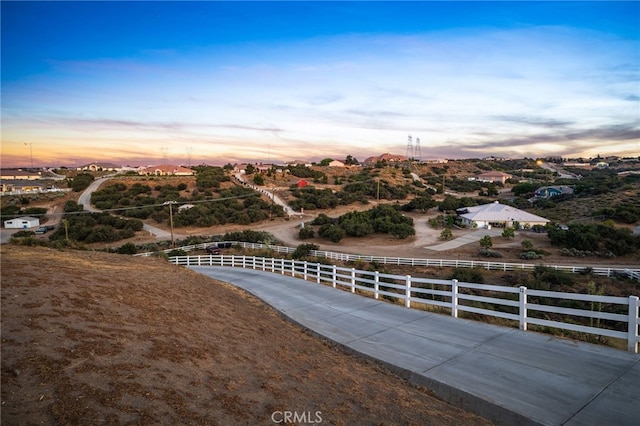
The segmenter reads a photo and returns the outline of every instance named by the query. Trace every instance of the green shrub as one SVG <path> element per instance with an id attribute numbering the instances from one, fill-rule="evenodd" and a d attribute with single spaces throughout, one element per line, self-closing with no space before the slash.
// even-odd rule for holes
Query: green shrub
<path id="1" fill-rule="evenodd" d="M 525 251 L 527 252 L 520 253 L 519 257 L 520 259 L 529 260 L 534 260 L 539 259 L 543 257 L 542 255 L 534 251 Z"/>
<path id="2" fill-rule="evenodd" d="M 502 254 L 496 251 L 491 250 L 487 248 L 482 248 L 484 249 L 479 250 L 479 255 L 485 257 L 499 258 L 503 257 Z"/>
<path id="3" fill-rule="evenodd" d="M 135 245 L 135 244 L 129 242 L 117 248 L 116 252 L 120 254 L 125 254 L 132 255 L 137 253 L 137 249 Z"/>
<path id="4" fill-rule="evenodd" d="M 484 278 L 482 273 L 480 269 L 472 268 L 455 268 L 453 272 L 449 277 L 449 279 L 455 279 L 461 282 L 480 283 L 484 283 Z"/>
<path id="5" fill-rule="evenodd" d="M 314 244 L 310 244 L 306 243 L 307 244 L 302 244 L 298 246 L 294 252 L 292 254 L 292 258 L 295 259 L 301 259 L 310 255 L 311 251 L 318 250 L 319 250 L 319 246 Z"/>
<path id="6" fill-rule="evenodd" d="M 309 226 L 305 226 L 305 227 L 300 229 L 298 235 L 301 240 L 312 238 L 315 236 L 315 232 L 313 228 Z"/>

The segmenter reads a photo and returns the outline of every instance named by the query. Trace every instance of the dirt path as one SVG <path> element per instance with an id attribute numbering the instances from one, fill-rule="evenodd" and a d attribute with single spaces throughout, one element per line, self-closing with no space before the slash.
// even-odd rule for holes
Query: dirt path
<path id="1" fill-rule="evenodd" d="M 2 387 L 1 424 L 129 424 L 268 425 L 282 419 L 282 412 L 289 411 L 326 424 L 484 425 L 488 422 L 432 397 L 428 391 L 410 385 L 376 364 L 348 355 L 288 322 L 264 304 L 240 290 L 156 258 L 141 258 L 96 252 L 63 252 L 41 248 L 2 246 L 1 251 Z"/>

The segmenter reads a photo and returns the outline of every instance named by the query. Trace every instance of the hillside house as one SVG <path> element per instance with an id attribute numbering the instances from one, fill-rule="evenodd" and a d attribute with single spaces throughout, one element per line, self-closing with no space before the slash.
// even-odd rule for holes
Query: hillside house
<path id="1" fill-rule="evenodd" d="M 159 165 L 139 169 L 138 172 L 139 175 L 171 176 L 192 176 L 196 173 L 191 169 L 180 166 L 172 165 Z"/>
<path id="2" fill-rule="evenodd" d="M 544 186 L 537 189 L 534 193 L 534 199 L 545 199 L 560 195 L 567 194 L 574 194 L 574 189 L 570 187 L 566 186 Z"/>
<path id="3" fill-rule="evenodd" d="M 481 205 L 461 208 L 456 211 L 463 225 L 470 227 L 484 228 L 497 227 L 513 227 L 516 221 L 520 227 L 529 228 L 538 225 L 543 226 L 550 222 L 548 219 L 535 215 L 513 207 L 501 204 L 497 201 L 492 203 Z"/>
<path id="4" fill-rule="evenodd" d="M 26 171 L 21 169 L 0 169 L 0 179 L 5 180 L 37 180 L 42 178 L 41 172 L 30 171 Z"/>
<path id="5" fill-rule="evenodd" d="M 498 171 L 491 171 L 480 174 L 476 178 L 477 181 L 485 182 L 489 182 L 500 183 L 505 184 L 506 180 L 512 178 L 513 176 L 509 174 Z"/>
<path id="6" fill-rule="evenodd" d="M 4 221 L 4 227 L 8 229 L 27 229 L 41 226 L 39 218 L 32 217 L 28 216 L 23 216 L 25 217 L 20 217 Z"/>
<path id="7" fill-rule="evenodd" d="M 345 167 L 345 163 L 342 162 L 338 160 L 333 160 L 327 165 L 330 167 Z"/>
<path id="8" fill-rule="evenodd" d="M 309 182 L 304 179 L 300 179 L 296 184 L 297 188 L 303 188 L 309 185 Z"/>
<path id="9" fill-rule="evenodd" d="M 92 162 L 94 163 L 87 164 L 76 168 L 77 171 L 90 171 L 94 172 L 99 171 L 117 171 L 121 170 L 121 166 L 112 163 L 108 163 Z"/>

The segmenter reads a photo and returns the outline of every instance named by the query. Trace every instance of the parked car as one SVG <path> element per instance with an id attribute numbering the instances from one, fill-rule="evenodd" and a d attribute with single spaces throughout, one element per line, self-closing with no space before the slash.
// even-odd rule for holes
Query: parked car
<path id="1" fill-rule="evenodd" d="M 208 254 L 213 255 L 220 255 L 221 253 L 221 249 L 216 246 L 209 246 L 205 249 Z"/>
<path id="2" fill-rule="evenodd" d="M 41 226 L 36 229 L 35 234 L 44 234 L 48 232 L 49 231 L 54 229 L 54 226 L 50 225 L 46 226 Z"/>

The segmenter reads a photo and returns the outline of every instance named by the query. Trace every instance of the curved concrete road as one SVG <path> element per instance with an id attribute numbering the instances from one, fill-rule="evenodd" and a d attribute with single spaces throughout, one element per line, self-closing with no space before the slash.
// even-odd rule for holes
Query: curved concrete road
<path id="1" fill-rule="evenodd" d="M 378 360 L 397 373 L 415 384 L 429 388 L 441 398 L 504 425 L 637 425 L 640 418 L 640 355 L 602 346 L 557 338 L 553 336 L 477 322 L 395 305 L 289 276 L 257 270 L 225 267 L 190 267 L 196 272 L 230 283 L 255 295 L 296 323 L 356 354 Z"/>
<path id="2" fill-rule="evenodd" d="M 110 179 L 111 176 L 106 176 L 94 180 L 81 194 L 78 199 L 78 204 L 82 204 L 84 209 L 91 212 L 100 212 L 101 210 L 96 208 L 91 205 L 91 194 L 97 190 L 103 183 Z M 143 229 L 151 234 L 155 235 L 157 239 L 163 240 L 167 240 L 171 238 L 171 233 L 145 223 L 143 225 Z M 182 236 L 174 233 L 174 238 L 182 238 Z"/>

